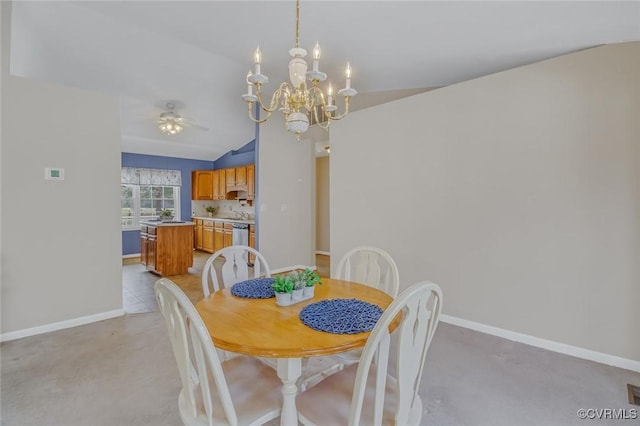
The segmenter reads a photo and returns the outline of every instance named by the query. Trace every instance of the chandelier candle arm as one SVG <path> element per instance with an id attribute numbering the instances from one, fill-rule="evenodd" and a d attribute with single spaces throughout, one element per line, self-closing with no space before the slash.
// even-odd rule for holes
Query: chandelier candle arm
<path id="1" fill-rule="evenodd" d="M 352 69 L 348 61 L 345 71 L 345 87 L 337 93 L 345 98 L 345 111 L 340 115 L 335 115 L 337 108 L 334 102 L 333 87 L 329 84 L 327 97 L 317 84 L 327 79 L 327 75 L 319 70 L 319 61 L 321 54 L 321 49 L 317 41 L 312 51 L 312 68 L 309 72 L 305 58 L 308 52 L 299 46 L 299 24 L 300 0 L 296 0 L 296 10 L 295 47 L 289 50 L 291 58 L 288 68 L 290 82 L 283 82 L 273 94 L 268 105 L 263 104 L 261 87 L 268 82 L 268 77 L 261 74 L 262 53 L 259 46 L 255 49 L 253 57 L 254 67 L 252 74 L 251 69 L 246 77 L 247 91 L 242 97 L 248 104 L 248 114 L 251 120 L 257 123 L 265 123 L 279 106 L 284 115 L 287 129 L 295 134 L 297 139 L 308 129 L 310 119 L 313 118 L 316 124 L 323 129 L 327 129 L 331 121 L 339 120 L 348 114 L 350 97 L 355 96 L 357 91 L 351 88 Z M 254 110 L 253 106 L 256 102 L 267 115 L 261 119 L 254 116 Z M 327 122 L 320 122 L 318 110 L 321 110 Z M 311 81 L 310 85 L 306 84 L 306 80 Z"/>

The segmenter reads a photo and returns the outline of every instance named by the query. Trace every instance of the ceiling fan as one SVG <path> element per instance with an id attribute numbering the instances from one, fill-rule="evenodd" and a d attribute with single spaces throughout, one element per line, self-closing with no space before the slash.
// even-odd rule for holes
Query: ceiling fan
<path id="1" fill-rule="evenodd" d="M 185 127 L 194 127 L 208 132 L 209 128 L 200 125 L 190 120 L 184 118 L 175 111 L 176 105 L 174 102 L 167 102 L 166 107 L 167 111 L 162 112 L 156 122 L 160 130 L 164 133 L 170 135 L 175 135 L 183 131 Z"/>

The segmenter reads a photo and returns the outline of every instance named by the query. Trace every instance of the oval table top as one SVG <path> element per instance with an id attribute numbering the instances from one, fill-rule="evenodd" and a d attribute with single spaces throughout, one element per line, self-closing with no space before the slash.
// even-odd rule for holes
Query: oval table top
<path id="1" fill-rule="evenodd" d="M 303 324 L 299 318 L 300 310 L 309 304 L 328 299 L 357 299 L 377 305 L 384 311 L 392 301 L 391 297 L 382 291 L 366 285 L 336 279 L 322 278 L 322 285 L 316 285 L 314 297 L 289 306 L 277 306 L 275 298 L 265 299 L 251 299 L 232 296 L 230 288 L 215 292 L 196 304 L 196 308 L 203 320 L 217 348 L 243 354 L 275 358 L 297 358 L 338 353 L 364 346 L 370 332 L 354 334 L 335 334 L 315 330 Z"/>

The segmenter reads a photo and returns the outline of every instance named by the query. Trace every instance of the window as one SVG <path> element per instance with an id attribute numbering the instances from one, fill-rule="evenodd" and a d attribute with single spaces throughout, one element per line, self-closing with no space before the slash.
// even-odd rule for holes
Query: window
<path id="1" fill-rule="evenodd" d="M 139 229 L 140 220 L 158 219 L 161 212 L 166 209 L 171 210 L 176 218 L 180 218 L 180 186 L 175 186 L 175 183 L 180 181 L 179 176 L 177 181 L 175 177 L 176 171 L 168 171 L 159 170 L 123 168 L 121 188 L 121 221 L 123 229 Z M 171 184 L 162 184 L 161 181 L 169 179 Z M 147 177 L 154 176 L 153 180 Z M 165 175 L 170 177 L 165 179 Z"/>

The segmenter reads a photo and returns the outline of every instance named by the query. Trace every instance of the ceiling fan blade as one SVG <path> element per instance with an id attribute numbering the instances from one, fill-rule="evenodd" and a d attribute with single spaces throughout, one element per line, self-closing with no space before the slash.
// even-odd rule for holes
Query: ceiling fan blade
<path id="1" fill-rule="evenodd" d="M 187 123 L 186 125 L 190 127 L 193 127 L 204 131 L 208 131 L 210 130 L 208 127 L 193 123 Z"/>

